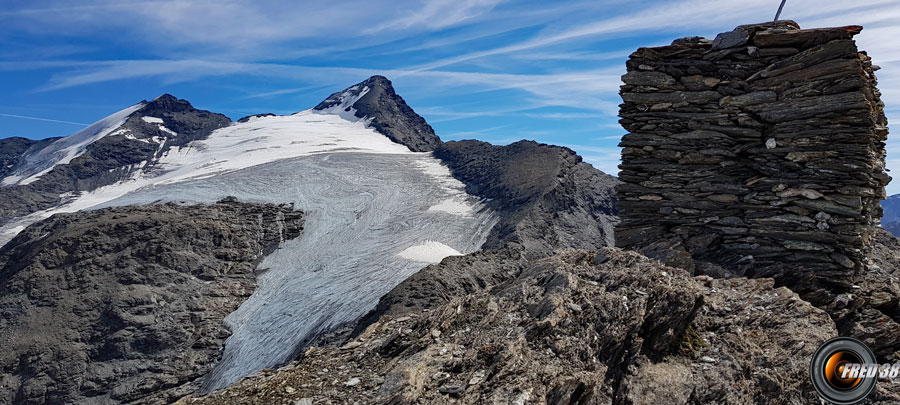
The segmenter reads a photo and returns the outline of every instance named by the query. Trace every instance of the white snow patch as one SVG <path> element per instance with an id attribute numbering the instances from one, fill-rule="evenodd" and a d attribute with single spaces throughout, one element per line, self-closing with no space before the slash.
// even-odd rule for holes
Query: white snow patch
<path id="1" fill-rule="evenodd" d="M 409 247 L 398 253 L 399 256 L 409 260 L 428 263 L 438 263 L 446 257 L 451 256 L 460 256 L 462 253 L 440 242 L 432 241 L 428 241 L 419 245 Z"/>
<path id="2" fill-rule="evenodd" d="M 173 131 L 162 125 L 158 125 L 159 129 L 162 131 L 172 135 L 176 137 L 177 133 Z"/>
<path id="3" fill-rule="evenodd" d="M 24 163 L 13 173 L 5 178 L 0 182 L 3 186 L 28 184 L 36 180 L 51 170 L 57 165 L 66 164 L 85 152 L 87 146 L 109 134 L 121 126 L 130 115 L 141 108 L 144 104 L 136 104 L 109 116 L 72 135 L 60 139 L 33 154 L 24 156 Z"/>
<path id="4" fill-rule="evenodd" d="M 442 212 L 460 216 L 471 217 L 475 211 L 475 207 L 471 198 L 465 191 L 465 184 L 453 177 L 448 167 L 436 159 L 416 161 L 416 166 L 432 179 L 436 181 L 448 197 L 437 204 L 430 207 L 428 211 Z"/>
<path id="5" fill-rule="evenodd" d="M 16 226 L 14 227 L 10 230 L 9 231 L 13 237 L 22 231 L 27 227 L 23 225 L 19 225 L 21 226 Z"/>
<path id="6" fill-rule="evenodd" d="M 473 213 L 473 208 L 471 204 L 463 198 L 453 198 L 444 200 L 428 208 L 428 212 L 442 212 L 454 215 L 463 216 L 471 216 Z"/>
<path id="7" fill-rule="evenodd" d="M 161 131 L 168 133 L 172 135 L 177 135 L 177 133 L 169 129 L 163 125 L 164 123 L 163 119 L 157 117 L 143 116 L 141 118 L 144 122 L 156 124 Z"/>
<path id="8" fill-rule="evenodd" d="M 193 142 L 183 147 L 170 149 L 158 162 L 158 168 L 167 171 L 156 183 L 170 183 L 193 178 L 203 178 L 218 173 L 236 170 L 284 159 L 328 152 L 358 152 L 400 154 L 413 154 L 404 146 L 393 142 L 373 129 L 367 128 L 363 122 L 352 122 L 335 115 L 323 115 L 307 110 L 288 116 L 263 117 L 248 122 L 236 124 L 214 131 L 207 140 Z"/>
<path id="9" fill-rule="evenodd" d="M 370 90 L 368 86 L 365 87 L 357 94 L 353 96 L 352 91 L 358 90 L 358 86 L 354 86 L 337 96 L 337 99 L 331 98 L 327 99 L 326 102 L 333 102 L 338 101 L 340 102 L 326 109 L 320 110 L 314 110 L 315 113 L 322 114 L 336 115 L 348 121 L 355 122 L 362 120 L 355 115 L 356 111 L 352 106 L 360 99 L 367 94 Z"/>

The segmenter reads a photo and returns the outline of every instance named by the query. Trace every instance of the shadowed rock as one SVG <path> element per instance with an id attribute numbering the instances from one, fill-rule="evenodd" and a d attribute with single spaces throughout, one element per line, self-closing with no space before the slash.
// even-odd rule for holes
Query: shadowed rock
<path id="1" fill-rule="evenodd" d="M 583 162 L 582 158 L 569 149 L 530 141 L 520 141 L 503 147 L 473 140 L 445 142 L 435 150 L 434 155 L 446 163 L 454 176 L 465 184 L 467 193 L 486 199 L 486 204 L 500 215 L 501 220 L 492 230 L 483 248 L 496 249 L 511 244 L 523 247 L 529 256 L 547 255 L 560 248 L 584 248 L 613 245 L 612 229 L 617 220 L 613 187 L 618 183 L 617 179 L 602 172 Z"/>
<path id="2" fill-rule="evenodd" d="M 278 247 L 281 241 L 298 236 L 303 226 L 303 214 L 290 206 L 244 204 L 227 198 L 217 204 L 186 206 L 172 204 L 114 208 L 68 214 L 59 214 L 28 227 L 0 250 L 0 371 L 0 403 L 167 403 L 197 388 L 195 380 L 207 373 L 220 357 L 224 341 L 230 334 L 222 320 L 255 290 L 255 264 Z"/>

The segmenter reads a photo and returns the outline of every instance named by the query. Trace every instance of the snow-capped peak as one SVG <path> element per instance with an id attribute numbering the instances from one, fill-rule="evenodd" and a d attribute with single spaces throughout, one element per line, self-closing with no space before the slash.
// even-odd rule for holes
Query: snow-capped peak
<path id="1" fill-rule="evenodd" d="M 315 112 L 338 115 L 350 121 L 364 121 L 366 125 L 387 137 L 392 141 L 403 145 L 415 152 L 427 152 L 432 151 L 441 144 L 441 140 L 423 118 L 414 112 L 395 91 L 391 82 L 386 77 L 377 75 L 344 90 L 333 94 L 314 108 Z"/>

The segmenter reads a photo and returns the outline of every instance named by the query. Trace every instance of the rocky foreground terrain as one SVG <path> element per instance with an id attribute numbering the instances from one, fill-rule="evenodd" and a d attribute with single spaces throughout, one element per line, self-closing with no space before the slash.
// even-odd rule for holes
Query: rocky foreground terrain
<path id="1" fill-rule="evenodd" d="M 807 385 L 807 361 L 819 343 L 837 333 L 828 315 L 805 302 L 785 288 L 774 288 L 771 280 L 715 280 L 704 276 L 696 277 L 635 253 L 608 248 L 597 251 L 567 251 L 541 260 L 510 262 L 511 253 L 479 255 L 476 267 L 495 269 L 494 277 L 475 276 L 491 284 L 463 287 L 434 301 L 406 307 L 404 302 L 394 302 L 384 316 L 344 346 L 309 349 L 304 360 L 277 371 L 264 372 L 205 398 L 181 400 L 185 404 L 313 404 L 422 403 L 513 404 L 536 403 L 598 404 L 617 403 L 768 403 L 773 398 L 782 398 L 784 403 L 810 403 L 816 396 Z M 448 267 L 457 268 L 450 262 L 424 270 L 438 275 Z"/>
<path id="2" fill-rule="evenodd" d="M 73 214 L 60 214 L 28 228 L 0 250 L 0 396 L 0 404 L 21 403 L 167 403 L 195 389 L 196 380 L 205 375 L 220 356 L 222 344 L 230 334 L 222 320 L 251 295 L 255 287 L 255 265 L 283 241 L 298 236 L 303 227 L 304 214 L 290 206 L 245 204 L 228 198 L 214 205 L 185 206 L 172 204 L 114 208 Z"/>
<path id="3" fill-rule="evenodd" d="M 707 404 L 797 404 L 820 403 L 809 382 L 808 361 L 820 343 L 839 334 L 844 325 L 785 287 L 775 287 L 772 279 L 714 279 L 706 275 L 696 276 L 633 252 L 607 247 L 599 250 L 574 250 L 535 260 L 526 259 L 518 249 L 505 249 L 449 258 L 416 274 L 387 295 L 356 336 L 345 343 L 308 349 L 304 359 L 277 370 L 266 370 L 207 397 L 182 399 L 179 404 L 410 404 L 415 403 L 514 404 L 537 403 L 560 404 Z M 874 260 L 877 275 L 858 288 L 859 294 L 843 302 L 844 308 L 869 305 L 897 309 L 900 241 L 883 231 L 869 254 Z M 897 339 L 896 314 L 880 314 L 849 332 L 870 344 Z M 871 403 L 897 403 L 900 393 L 892 384 L 880 384 Z M 877 350 L 886 360 L 894 354 Z"/>

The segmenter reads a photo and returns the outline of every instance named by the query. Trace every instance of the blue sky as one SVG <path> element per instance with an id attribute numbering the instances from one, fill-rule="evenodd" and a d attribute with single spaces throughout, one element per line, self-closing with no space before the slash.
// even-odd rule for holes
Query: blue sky
<path id="1" fill-rule="evenodd" d="M 37 1 L 6 3 L 0 15 L 0 135 L 36 138 L 64 135 L 138 101 L 169 93 L 191 101 L 195 106 L 237 117 L 264 112 L 287 114 L 312 107 L 331 93 L 378 73 L 387 76 L 410 105 L 430 122 L 443 140 L 475 138 L 501 144 L 523 139 L 570 146 L 596 167 L 615 175 L 619 152 L 616 143 L 624 132 L 617 123 L 618 88 L 627 55 L 639 46 L 663 45 L 680 36 L 699 35 L 711 38 L 740 24 L 771 20 L 780 0 L 608 1 L 398 0 L 277 2 L 273 1 Z M 890 119 L 900 116 L 900 0 L 842 1 L 788 0 L 781 18 L 795 19 L 804 28 L 860 24 L 866 27 L 856 40 L 882 68 L 877 74 Z M 900 142 L 889 141 L 889 168 L 900 170 Z M 889 193 L 900 193 L 900 180 L 889 187 Z"/>

